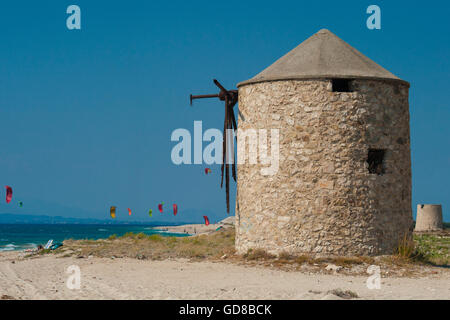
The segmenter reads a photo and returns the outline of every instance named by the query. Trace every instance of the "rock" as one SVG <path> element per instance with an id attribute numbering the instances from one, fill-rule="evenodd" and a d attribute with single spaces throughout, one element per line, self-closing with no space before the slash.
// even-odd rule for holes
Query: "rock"
<path id="1" fill-rule="evenodd" d="M 225 254 L 220 258 L 222 259 L 226 259 L 227 257 L 227 255 Z"/>
<path id="2" fill-rule="evenodd" d="M 328 271 L 330 271 L 339 272 L 342 268 L 343 267 L 332 264 L 328 264 L 325 269 Z"/>
<path id="3" fill-rule="evenodd" d="M 307 292 L 314 294 L 320 294 L 323 292 L 316 290 L 310 290 Z"/>
<path id="4" fill-rule="evenodd" d="M 344 299 L 336 295 L 332 294 L 328 293 L 330 294 L 327 294 L 320 299 L 322 300 L 344 300 Z"/>
<path id="5" fill-rule="evenodd" d="M 340 289 L 335 289 L 327 292 L 327 295 L 333 295 L 339 298 L 343 299 L 347 299 L 358 298 L 358 296 L 355 292 L 348 290 L 344 291 Z"/>

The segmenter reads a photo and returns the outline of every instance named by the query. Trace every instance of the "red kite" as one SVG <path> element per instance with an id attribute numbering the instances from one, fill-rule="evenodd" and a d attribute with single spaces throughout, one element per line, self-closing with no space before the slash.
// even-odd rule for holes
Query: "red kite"
<path id="1" fill-rule="evenodd" d="M 205 225 L 208 226 L 209 224 L 209 220 L 207 216 L 203 216 L 203 217 L 205 220 Z"/>
<path id="2" fill-rule="evenodd" d="M 131 209 L 129 207 L 128 210 L 129 216 L 131 216 Z"/>
<path id="3" fill-rule="evenodd" d="M 211 169 L 209 168 L 205 168 L 205 174 L 211 173 Z"/>
<path id="4" fill-rule="evenodd" d="M 164 205 L 160 204 L 159 203 L 158 208 L 161 214 L 162 212 L 163 214 L 163 206 Z"/>
<path id="5" fill-rule="evenodd" d="M 176 215 L 178 210 L 177 205 L 178 204 L 173 204 L 173 211 L 174 215 Z"/>
<path id="6" fill-rule="evenodd" d="M 6 190 L 6 203 L 10 203 L 10 202 L 12 199 L 12 188 L 9 186 L 5 186 Z"/>

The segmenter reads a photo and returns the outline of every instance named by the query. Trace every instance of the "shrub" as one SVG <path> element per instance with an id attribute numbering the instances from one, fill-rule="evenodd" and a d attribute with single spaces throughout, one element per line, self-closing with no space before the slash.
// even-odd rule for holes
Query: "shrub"
<path id="1" fill-rule="evenodd" d="M 148 235 L 148 239 L 152 241 L 163 241 L 163 237 L 161 235 L 157 234 L 153 234 L 149 236 Z"/>
<path id="2" fill-rule="evenodd" d="M 135 236 L 136 235 L 132 232 L 128 232 L 126 233 L 121 237 L 124 238 L 134 238 Z"/>
<path id="3" fill-rule="evenodd" d="M 396 254 L 398 257 L 403 259 L 408 260 L 412 259 L 415 255 L 416 251 L 415 246 L 415 244 L 412 238 L 406 234 L 399 240 L 399 241 Z"/>
<path id="4" fill-rule="evenodd" d="M 281 260 L 291 260 L 295 259 L 295 257 L 289 253 L 285 251 L 281 252 L 278 256 L 278 258 Z"/>
<path id="5" fill-rule="evenodd" d="M 244 258 L 248 259 L 249 260 L 263 260 L 274 259 L 275 257 L 275 255 L 273 255 L 262 249 L 256 249 L 254 250 L 250 248 L 244 256 Z"/>

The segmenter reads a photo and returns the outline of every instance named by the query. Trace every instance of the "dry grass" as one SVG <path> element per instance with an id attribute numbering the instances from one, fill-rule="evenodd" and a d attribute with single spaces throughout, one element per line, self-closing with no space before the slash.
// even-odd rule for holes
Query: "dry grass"
<path id="1" fill-rule="evenodd" d="M 238 264 L 271 267 L 288 271 L 326 272 L 325 267 L 330 264 L 341 267 L 339 272 L 345 274 L 366 274 L 367 267 L 372 264 L 380 265 L 383 270 L 388 270 L 391 275 L 403 275 L 410 276 L 424 265 L 433 266 L 448 266 L 448 249 L 450 242 L 450 236 L 441 237 L 424 235 L 411 238 L 402 238 L 395 254 L 378 258 L 368 257 L 315 257 L 307 255 L 293 255 L 287 252 L 283 252 L 276 256 L 261 249 L 250 249 L 246 254 L 236 255 L 234 247 L 234 229 L 222 229 L 211 234 L 192 237 L 164 237 L 158 234 L 150 235 L 128 233 L 121 237 L 114 236 L 101 240 L 70 240 L 64 241 L 64 246 L 51 253 L 57 253 L 59 257 L 75 256 L 80 258 L 92 256 L 107 258 L 119 258 L 123 257 L 156 260 L 186 258 L 193 261 L 206 260 L 212 261 L 223 260 Z"/>
<path id="2" fill-rule="evenodd" d="M 399 241 L 397 250 L 393 253 L 400 259 L 408 260 L 409 261 L 414 259 L 417 255 L 416 247 L 413 238 L 407 235 L 404 235 Z"/>
<path id="3" fill-rule="evenodd" d="M 296 271 L 321 272 L 325 272 L 325 267 L 332 264 L 347 269 L 343 273 L 349 272 L 355 274 L 361 272 L 353 270 L 353 267 L 358 266 L 366 266 L 358 269 L 360 269 L 365 271 L 369 265 L 375 263 L 375 259 L 370 257 L 316 257 L 309 255 L 294 255 L 287 252 L 281 252 L 278 256 L 270 253 L 262 249 L 249 249 L 247 253 L 243 255 L 233 257 L 232 261 L 239 264 L 258 266 L 272 267 L 287 271 Z"/>
<path id="4" fill-rule="evenodd" d="M 271 254 L 266 251 L 262 249 L 249 249 L 247 253 L 243 255 L 243 258 L 250 261 L 255 260 L 271 260 L 275 258 L 276 258 L 276 256 Z"/>
<path id="5" fill-rule="evenodd" d="M 54 251 L 56 253 L 62 253 L 66 256 L 70 255 L 80 257 L 96 256 L 97 257 L 116 258 L 125 257 L 142 259 L 161 260 L 167 259 L 186 258 L 195 260 L 198 259 L 217 258 L 226 254 L 234 254 L 234 232 L 231 230 L 221 230 L 210 235 L 202 235 L 195 237 L 165 237 L 155 234 L 149 236 L 142 233 L 137 234 L 127 233 L 121 237 L 111 236 L 107 239 L 94 241 L 76 240 L 70 240 L 64 241 L 64 246 Z"/>

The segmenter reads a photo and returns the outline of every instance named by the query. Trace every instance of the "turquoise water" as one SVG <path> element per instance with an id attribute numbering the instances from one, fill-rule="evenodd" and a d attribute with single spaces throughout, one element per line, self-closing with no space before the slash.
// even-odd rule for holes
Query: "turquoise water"
<path id="1" fill-rule="evenodd" d="M 0 251 L 7 251 L 20 250 L 37 247 L 40 244 L 45 245 L 48 240 L 52 239 L 56 242 L 61 242 L 67 239 L 102 239 L 114 234 L 120 236 L 128 232 L 138 233 L 142 232 L 148 235 L 157 234 L 164 236 L 187 236 L 184 234 L 177 234 L 169 233 L 157 230 L 150 226 L 140 225 L 102 225 L 58 224 L 0 224 Z"/>

